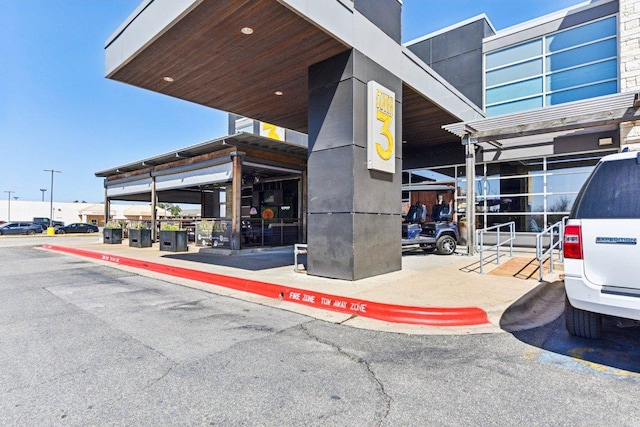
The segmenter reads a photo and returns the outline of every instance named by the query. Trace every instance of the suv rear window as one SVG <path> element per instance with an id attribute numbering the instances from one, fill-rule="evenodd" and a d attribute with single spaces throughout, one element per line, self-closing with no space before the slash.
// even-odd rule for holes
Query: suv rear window
<path id="1" fill-rule="evenodd" d="M 640 165 L 636 157 L 628 159 L 602 162 L 596 168 L 580 194 L 570 217 L 580 219 L 591 219 L 640 218 Z"/>

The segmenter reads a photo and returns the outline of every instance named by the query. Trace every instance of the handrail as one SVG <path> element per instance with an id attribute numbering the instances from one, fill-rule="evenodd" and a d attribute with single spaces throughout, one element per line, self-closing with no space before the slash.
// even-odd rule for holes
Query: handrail
<path id="1" fill-rule="evenodd" d="M 549 226 L 541 232 L 536 234 L 536 257 L 539 263 L 539 281 L 543 281 L 543 264 L 545 258 L 548 254 L 550 262 L 549 273 L 554 273 L 553 264 L 554 266 L 553 253 L 554 249 L 558 248 L 558 260 L 563 261 L 563 244 L 565 223 L 568 218 L 567 215 L 559 221 Z M 547 235 L 549 235 L 550 243 L 549 248 L 543 252 L 543 238 Z M 555 238 L 556 234 L 554 230 L 558 229 L 558 236 L 557 241 Z"/>
<path id="2" fill-rule="evenodd" d="M 495 245 L 487 248 L 487 250 L 496 249 L 496 264 L 500 265 L 500 246 L 509 242 L 510 250 L 510 256 L 513 257 L 513 242 L 515 239 L 515 222 L 511 220 L 511 222 L 500 224 L 490 227 L 478 230 L 476 232 L 477 249 L 480 254 L 480 274 L 483 274 L 484 244 L 484 236 L 486 232 L 496 230 L 497 236 Z M 509 227 L 509 238 L 501 243 L 500 239 L 500 228 Z"/>

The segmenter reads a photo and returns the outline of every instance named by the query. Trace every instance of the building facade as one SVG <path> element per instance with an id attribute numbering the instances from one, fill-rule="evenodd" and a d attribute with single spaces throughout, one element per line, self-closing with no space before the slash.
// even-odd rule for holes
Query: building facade
<path id="1" fill-rule="evenodd" d="M 106 73 L 109 78 L 230 112 L 230 136 L 255 135 L 258 146 L 267 139 L 284 141 L 307 152 L 296 172 L 296 217 L 302 239 L 309 244 L 308 274 L 352 280 L 401 269 L 401 208 L 420 201 L 430 209 L 440 195 L 453 207 L 471 254 L 474 249 L 475 229 L 513 221 L 523 244 L 538 232 L 567 215 L 582 183 L 600 157 L 640 139 L 638 116 L 638 1 L 600 0 L 589 2 L 497 32 L 484 14 L 401 46 L 401 0 L 328 0 L 324 1 L 270 0 L 241 7 L 237 2 L 145 0 L 106 43 Z M 261 177 L 242 168 L 243 152 L 237 143 L 233 159 L 225 159 L 225 211 L 233 220 L 236 236 L 240 236 L 246 183 Z M 147 173 L 151 184 L 178 163 L 163 155 L 99 173 L 106 178 L 107 195 L 117 196 L 116 182 L 128 183 Z M 188 189 L 192 194 L 224 183 L 203 178 Z M 278 145 L 271 145 L 259 166 L 273 166 Z M 277 29 L 264 24 L 265 15 L 281 23 Z M 251 200 L 262 191 L 252 185 Z M 227 149 L 223 137 L 215 149 Z M 181 160 L 194 168 L 195 160 Z M 172 190 L 182 190 L 175 180 Z"/>
<path id="2" fill-rule="evenodd" d="M 473 75 L 461 77 L 459 70 L 451 83 L 475 81 L 474 99 L 481 102 L 487 118 L 505 117 L 504 123 L 517 123 L 519 113 L 535 114 L 554 106 L 569 105 L 584 100 L 605 98 L 622 92 L 637 91 L 640 46 L 638 36 L 639 4 L 631 1 L 598 1 L 587 3 L 496 32 L 486 16 L 482 15 L 448 30 L 410 42 L 410 49 L 437 59 L 443 38 L 451 46 L 451 38 L 464 41 L 466 49 L 453 49 L 451 65 L 441 64 L 440 69 L 459 69 L 462 63 L 471 63 L 464 71 Z M 542 129 L 534 135 L 503 139 L 499 137 L 477 144 L 474 181 L 476 228 L 482 228 L 514 220 L 521 244 L 535 244 L 534 235 L 568 215 L 579 190 L 598 160 L 604 155 L 617 151 L 632 141 L 637 132 L 634 121 L 593 126 L 591 122 L 566 131 L 546 132 Z M 429 167 L 417 169 L 410 163 L 403 176 L 403 201 L 413 203 L 416 198 L 412 189 L 424 189 L 425 183 L 455 186 L 458 220 L 464 218 L 467 211 L 467 186 L 466 166 L 462 152 L 449 156 L 450 163 L 438 156 L 421 156 Z"/>

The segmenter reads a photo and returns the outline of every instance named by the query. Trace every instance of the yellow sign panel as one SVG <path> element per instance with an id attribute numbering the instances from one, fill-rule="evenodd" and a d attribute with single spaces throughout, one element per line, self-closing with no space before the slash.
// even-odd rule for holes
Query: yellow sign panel
<path id="1" fill-rule="evenodd" d="M 283 141 L 285 140 L 285 129 L 262 121 L 260 129 L 260 136 L 271 138 L 276 140 Z"/>
<path id="2" fill-rule="evenodd" d="M 368 83 L 368 97 L 367 101 L 368 107 L 367 160 L 369 169 L 377 170 L 390 173 L 395 173 L 395 152 L 396 141 L 395 112 L 395 93 L 374 81 Z"/>

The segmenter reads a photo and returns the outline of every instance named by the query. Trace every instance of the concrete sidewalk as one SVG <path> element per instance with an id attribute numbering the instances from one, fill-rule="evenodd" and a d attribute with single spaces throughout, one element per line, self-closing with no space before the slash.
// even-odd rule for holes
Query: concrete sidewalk
<path id="1" fill-rule="evenodd" d="M 402 270 L 353 282 L 316 277 L 294 272 L 292 247 L 248 252 L 235 255 L 217 254 L 212 250 L 201 251 L 195 246 L 189 246 L 189 252 L 178 253 L 159 251 L 157 244 L 150 248 L 130 248 L 126 239 L 121 245 L 104 244 L 96 239 L 79 239 L 72 244 L 57 246 L 54 242 L 43 246 L 48 249 L 88 257 L 98 262 L 202 290 L 297 312 L 328 321 L 366 329 L 415 334 L 445 334 L 490 333 L 526 329 L 542 325 L 558 317 L 563 311 L 563 288 L 557 274 L 545 274 L 546 282 L 538 282 L 537 274 L 523 274 L 523 265 L 530 265 L 535 256 L 531 251 L 515 253 L 513 258 L 502 256 L 500 268 L 496 268 L 495 255 L 484 264 L 485 274 L 479 274 L 479 257 L 456 254 L 449 256 L 425 254 L 420 250 L 405 252 Z M 510 265 L 516 266 L 513 274 L 509 271 Z"/>

